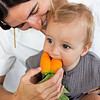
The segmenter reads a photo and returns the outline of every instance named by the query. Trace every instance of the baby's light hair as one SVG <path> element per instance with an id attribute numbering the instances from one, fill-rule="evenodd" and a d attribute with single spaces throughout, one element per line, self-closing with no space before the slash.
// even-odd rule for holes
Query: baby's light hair
<path id="1" fill-rule="evenodd" d="M 94 22 L 92 13 L 89 8 L 82 4 L 72 3 L 67 3 L 69 4 L 65 4 L 57 8 L 56 8 L 55 12 L 54 10 L 49 13 L 48 16 L 48 20 L 52 19 L 54 22 L 61 23 L 70 23 L 76 19 L 77 19 L 84 22 L 85 25 L 86 23 L 87 27 L 87 36 L 85 40 L 85 45 L 88 44 L 90 44 L 90 47 L 93 41 L 93 37 L 94 33 L 93 35 L 94 31 L 93 33 L 94 27 Z"/>

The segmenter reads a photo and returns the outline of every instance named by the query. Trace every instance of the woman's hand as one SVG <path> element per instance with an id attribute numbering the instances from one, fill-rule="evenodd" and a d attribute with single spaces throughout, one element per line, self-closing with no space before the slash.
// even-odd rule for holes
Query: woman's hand
<path id="1" fill-rule="evenodd" d="M 63 69 L 61 69 L 50 79 L 44 82 L 36 84 L 34 84 L 29 80 L 31 80 L 31 76 L 32 77 L 39 73 L 40 72 L 40 68 L 36 68 L 38 69 L 32 69 L 27 72 L 22 78 L 20 82 L 19 88 L 18 89 L 16 93 L 15 92 L 15 97 L 13 97 L 17 99 L 15 100 L 57 100 L 61 94 L 61 93 L 63 89 L 61 88 L 63 88 L 61 84 L 62 79 L 63 75 Z"/>

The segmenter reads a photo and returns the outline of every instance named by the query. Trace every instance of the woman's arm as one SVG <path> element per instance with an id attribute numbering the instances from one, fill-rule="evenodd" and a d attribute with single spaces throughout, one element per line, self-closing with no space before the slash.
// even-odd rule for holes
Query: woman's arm
<path id="1" fill-rule="evenodd" d="M 5 90 L 2 86 L 5 76 L 0 76 L 0 100 L 13 100 L 13 94 Z"/>
<path id="2" fill-rule="evenodd" d="M 0 100 L 14 100 L 13 97 L 14 99 L 14 95 L 11 93 L 7 91 L 1 87 L 0 88 Z"/>

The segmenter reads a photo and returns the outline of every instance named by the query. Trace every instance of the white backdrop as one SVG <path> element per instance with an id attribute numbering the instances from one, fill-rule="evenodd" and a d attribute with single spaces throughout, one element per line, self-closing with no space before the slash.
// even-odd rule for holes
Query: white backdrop
<path id="1" fill-rule="evenodd" d="M 100 0 L 67 0 L 70 2 L 82 3 L 88 6 L 92 11 L 94 16 L 95 24 L 94 37 L 93 45 L 92 46 L 91 50 L 94 52 L 100 57 Z"/>

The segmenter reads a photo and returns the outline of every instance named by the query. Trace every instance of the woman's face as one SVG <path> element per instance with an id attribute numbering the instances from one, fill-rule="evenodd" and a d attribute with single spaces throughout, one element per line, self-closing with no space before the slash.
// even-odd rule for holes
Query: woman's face
<path id="1" fill-rule="evenodd" d="M 32 27 L 39 30 L 41 29 L 43 23 L 45 22 L 46 16 L 47 11 L 50 9 L 50 0 L 31 0 L 29 1 L 28 1 L 24 3 L 22 3 L 14 7 L 10 8 L 9 9 L 8 15 L 5 19 L 5 22 L 12 27 L 21 28 L 19 29 L 25 30 Z"/>

